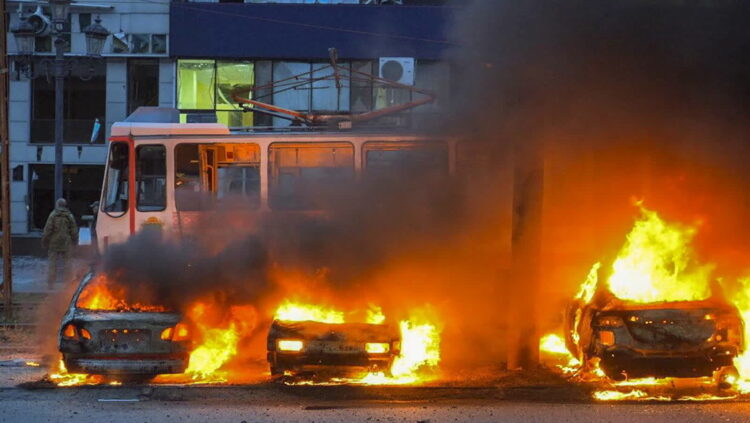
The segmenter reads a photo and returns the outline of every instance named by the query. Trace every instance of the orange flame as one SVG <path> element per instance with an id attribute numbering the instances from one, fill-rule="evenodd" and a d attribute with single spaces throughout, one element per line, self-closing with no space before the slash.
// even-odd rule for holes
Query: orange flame
<path id="1" fill-rule="evenodd" d="M 409 319 L 400 321 L 399 326 L 401 334 L 401 348 L 400 353 L 394 360 L 391 366 L 390 375 L 380 372 L 371 372 L 359 378 L 336 379 L 335 382 L 357 384 L 410 384 L 429 381 L 432 377 L 440 362 L 440 331 L 433 317 L 425 310 L 414 310 Z M 344 312 L 328 307 L 300 303 L 287 300 L 278 307 L 275 315 L 275 319 L 290 321 L 314 321 L 326 323 L 345 323 Z M 376 324 L 383 324 L 386 320 L 386 316 L 378 306 L 371 305 L 366 314 L 367 323 Z"/>
<path id="2" fill-rule="evenodd" d="M 709 277 L 713 269 L 713 265 L 697 265 L 690 245 L 697 228 L 664 222 L 656 212 L 648 210 L 639 204 L 642 216 L 636 222 L 612 266 L 612 272 L 607 282 L 609 290 L 620 299 L 646 303 L 659 302 L 705 300 L 711 295 Z"/>
<path id="3" fill-rule="evenodd" d="M 739 392 L 745 394 L 750 393 L 750 349 L 747 344 L 750 340 L 750 277 L 739 279 L 740 289 L 733 297 L 734 304 L 740 312 L 744 325 L 744 330 L 745 350 L 743 354 L 735 358 L 734 364 L 738 371 L 739 375 L 738 380 L 734 381 L 736 387 Z"/>
<path id="4" fill-rule="evenodd" d="M 125 299 L 126 297 L 126 289 L 116 284 L 110 280 L 104 275 L 99 275 L 82 290 L 77 301 L 76 306 L 83 309 L 107 311 L 129 311 L 152 312 L 164 312 L 168 311 L 165 307 L 157 305 L 151 305 L 139 303 L 128 304 Z"/>
<path id="5" fill-rule="evenodd" d="M 196 342 L 195 348 L 191 351 L 188 366 L 183 375 L 161 375 L 156 378 L 155 382 L 176 383 L 226 383 L 230 378 L 230 374 L 225 368 L 227 364 L 238 355 L 239 344 L 251 334 L 257 325 L 257 313 L 255 308 L 249 305 L 241 305 L 231 306 L 225 313 L 218 304 L 212 301 L 198 301 L 191 306 L 186 314 L 187 319 L 193 327 L 193 338 Z"/>
<path id="6" fill-rule="evenodd" d="M 209 311 L 207 303 L 197 302 L 188 313 L 188 318 L 195 324 L 198 329 L 202 343 L 191 352 L 189 365 L 185 373 L 191 376 L 193 380 L 205 382 L 223 382 L 227 380 L 226 373 L 220 370 L 226 363 L 237 355 L 239 342 L 253 331 L 256 325 L 257 319 L 255 308 L 249 305 L 239 306 L 230 306 L 229 314 L 221 328 L 207 323 L 211 320 L 207 315 Z"/>
<path id="7" fill-rule="evenodd" d="M 94 385 L 101 384 L 105 381 L 102 375 L 93 375 L 77 373 L 69 373 L 62 359 L 60 359 L 56 370 L 49 375 L 49 379 L 58 386 L 63 387 L 67 387 L 85 385 Z"/>
<path id="8" fill-rule="evenodd" d="M 711 296 L 710 276 L 714 265 L 699 263 L 690 244 L 696 232 L 696 227 L 665 222 L 656 212 L 647 209 L 638 203 L 641 212 L 612 265 L 606 284 L 608 290 L 619 299 L 643 303 L 705 300 Z M 570 354 L 561 338 L 554 334 L 548 334 L 540 340 L 540 351 L 557 359 L 558 367 L 568 374 L 579 372 L 584 364 Z M 627 400 L 672 401 L 672 397 L 652 396 L 640 389 L 624 392 L 610 389 L 596 391 L 592 396 L 600 401 Z M 596 263 L 579 289 L 575 298 L 584 304 L 590 303 L 594 298 L 599 282 L 598 271 L 601 265 Z M 741 392 L 750 392 L 750 353 L 735 358 L 735 365 L 740 371 L 740 379 L 734 382 Z M 743 284 L 742 292 L 734 296 L 734 303 L 742 314 L 743 321 L 750 319 L 750 277 Z M 669 379 L 646 378 L 615 383 L 614 386 L 664 386 L 670 384 Z M 675 398 L 679 400 L 702 401 L 732 398 L 725 396 L 702 395 Z M 604 378 L 597 362 L 585 367 L 597 378 Z M 573 342 L 578 343 L 579 339 L 576 329 L 581 313 L 575 315 L 574 331 L 571 335 Z M 750 335 L 750 330 L 745 324 L 746 338 Z"/>

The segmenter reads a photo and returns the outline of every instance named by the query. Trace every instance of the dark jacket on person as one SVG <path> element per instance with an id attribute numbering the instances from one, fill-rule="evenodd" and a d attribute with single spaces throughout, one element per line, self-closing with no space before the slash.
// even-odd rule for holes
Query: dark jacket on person
<path id="1" fill-rule="evenodd" d="M 73 215 L 67 208 L 61 207 L 56 207 L 49 216 L 45 225 L 42 238 L 42 246 L 50 251 L 61 252 L 69 252 L 78 242 L 78 228 Z"/>

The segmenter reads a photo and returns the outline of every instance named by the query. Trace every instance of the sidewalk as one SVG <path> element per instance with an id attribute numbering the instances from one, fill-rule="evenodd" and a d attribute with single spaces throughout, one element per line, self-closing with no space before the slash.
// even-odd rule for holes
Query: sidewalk
<path id="1" fill-rule="evenodd" d="M 13 291 L 19 293 L 44 293 L 57 292 L 63 288 L 59 284 L 54 290 L 50 291 L 47 285 L 47 259 L 45 258 L 30 256 L 13 256 L 12 261 Z M 69 278 L 75 279 L 87 271 L 90 261 L 82 258 L 72 258 L 69 264 Z M 2 270 L 2 263 L 0 260 L 0 270 Z"/>

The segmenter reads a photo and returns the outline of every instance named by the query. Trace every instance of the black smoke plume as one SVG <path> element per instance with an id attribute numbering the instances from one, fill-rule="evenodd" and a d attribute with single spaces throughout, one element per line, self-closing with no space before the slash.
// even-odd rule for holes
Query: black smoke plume
<path id="1" fill-rule="evenodd" d="M 510 249 L 514 146 L 527 144 L 538 150 L 545 166 L 542 226 L 541 289 L 513 307 L 529 310 L 525 318 L 538 322 L 541 330 L 556 323 L 564 300 L 571 296 L 593 262 L 618 249 L 637 212 L 630 200 L 638 197 L 670 218 L 706 222 L 697 240 L 710 260 L 729 263 L 748 262 L 746 223 L 750 212 L 745 164 L 750 158 L 747 140 L 750 105 L 750 6 L 740 1 L 559 0 L 485 1 L 456 4 L 452 39 L 457 46 L 446 57 L 452 64 L 453 89 L 451 120 L 433 123 L 431 131 L 451 134 L 461 140 L 460 162 L 454 177 L 417 171 L 385 181 L 368 180 L 319 197 L 326 214 L 316 217 L 281 214 L 235 220 L 237 213 L 225 210 L 203 216 L 192 232 L 177 240 L 145 233 L 111 249 L 103 259 L 104 272 L 177 309 L 209 292 L 222 291 L 226 304 L 263 302 L 272 294 L 276 299 L 302 291 L 277 292 L 285 286 L 277 278 L 278 269 L 299 271 L 324 284 L 322 289 L 312 283 L 304 293 L 312 303 L 318 293 L 341 306 L 371 302 L 382 305 L 387 315 L 407 315 L 410 308 L 430 304 L 442 318 L 444 367 L 463 368 L 504 361 L 504 330 L 516 323 L 508 318 L 507 288 L 526 283 L 508 278 Z"/>

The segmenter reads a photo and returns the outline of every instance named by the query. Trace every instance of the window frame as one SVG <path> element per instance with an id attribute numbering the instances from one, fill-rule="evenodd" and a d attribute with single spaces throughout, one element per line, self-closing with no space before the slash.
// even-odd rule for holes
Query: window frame
<path id="1" fill-rule="evenodd" d="M 152 106 L 159 106 L 159 97 L 160 83 L 159 78 L 160 68 L 159 59 L 147 57 L 129 57 L 126 62 L 127 74 L 128 74 L 126 90 L 126 109 L 129 115 L 134 112 L 137 108 L 143 106 L 133 107 L 132 103 L 134 99 L 131 90 L 134 89 L 134 81 L 131 74 L 131 69 L 132 69 L 138 66 L 142 66 L 151 61 L 151 66 L 155 65 L 156 71 L 156 101 Z"/>
<path id="2" fill-rule="evenodd" d="M 169 38 L 167 33 L 148 33 L 144 32 L 132 33 L 123 33 L 128 49 L 120 51 L 115 51 L 116 45 L 114 41 L 110 47 L 108 54 L 116 56 L 141 57 L 143 58 L 152 57 L 156 58 L 167 57 L 169 52 Z M 148 51 L 142 52 L 133 52 L 133 36 L 148 36 Z M 164 41 L 164 52 L 156 52 L 154 48 L 155 43 L 154 41 L 155 37 L 163 37 Z M 117 38 L 118 42 L 122 42 L 122 41 Z"/>
<path id="3" fill-rule="evenodd" d="M 272 157 L 274 153 L 274 148 L 335 148 L 344 147 L 351 150 L 351 167 L 347 166 L 341 166 L 341 168 L 351 169 L 351 175 L 350 182 L 356 182 L 357 178 L 356 153 L 356 147 L 352 141 L 344 140 L 338 140 L 307 142 L 295 142 L 290 140 L 288 141 L 275 141 L 270 143 L 267 147 L 267 169 L 266 173 L 267 183 L 267 206 L 274 211 L 288 211 L 307 212 L 319 210 L 320 209 L 303 207 L 286 207 L 278 204 L 274 205 L 278 200 L 275 200 L 274 190 L 277 189 L 279 178 L 275 173 L 278 167 Z M 300 169 L 300 165 L 295 168 Z M 298 174 L 298 178 L 302 175 Z"/>
<path id="4" fill-rule="evenodd" d="M 444 140 L 437 139 L 433 140 L 427 140 L 393 141 L 373 140 L 369 140 L 362 143 L 361 150 L 361 167 L 363 175 L 367 176 L 368 172 L 368 153 L 372 151 L 391 151 L 420 150 L 424 150 L 424 146 L 428 146 L 428 149 L 443 150 L 445 155 L 446 165 L 444 170 L 446 175 L 450 175 L 450 143 Z M 373 146 L 381 146 L 385 148 L 373 148 Z"/>
<path id="5" fill-rule="evenodd" d="M 240 126 L 253 126 L 255 119 L 255 112 L 248 112 L 239 107 L 231 108 L 232 104 L 224 103 L 220 102 L 220 80 L 221 64 L 245 64 L 251 66 L 250 73 L 251 80 L 247 82 L 249 86 L 256 82 L 256 60 L 225 60 L 213 58 L 178 58 L 176 62 L 174 91 L 176 108 L 179 110 L 181 123 L 185 123 L 188 114 L 205 114 L 209 113 L 213 114 L 218 123 L 223 121 L 219 118 L 220 114 L 240 113 L 244 120 L 244 116 L 250 116 L 250 120 L 249 124 Z M 212 86 L 212 107 L 204 108 L 187 108 L 181 107 L 180 101 L 181 97 L 180 88 L 180 61 L 198 61 L 211 62 L 213 67 Z M 234 127 L 234 125 L 226 125 L 230 127 Z"/>
<path id="6" fill-rule="evenodd" d="M 221 142 L 181 142 L 174 145 L 171 151 L 173 167 L 171 171 L 173 176 L 173 180 L 172 187 L 174 195 L 174 206 L 176 211 L 183 212 L 201 212 L 214 210 L 214 207 L 207 207 L 203 204 L 199 207 L 184 207 L 188 205 L 181 198 L 177 185 L 178 178 L 177 176 L 178 170 L 177 151 L 185 146 L 194 146 L 198 152 L 198 169 L 197 178 L 200 188 L 201 195 L 210 194 L 212 203 L 220 202 L 226 196 L 219 196 L 219 192 L 221 184 L 219 177 L 219 170 L 223 168 L 253 168 L 257 169 L 258 175 L 258 181 L 256 195 L 250 196 L 243 189 L 243 196 L 253 200 L 250 210 L 260 210 L 262 207 L 263 198 L 262 191 L 263 187 L 262 162 L 261 155 L 263 150 L 261 144 L 257 142 L 248 141 L 246 142 L 233 142 L 229 143 Z M 225 161 L 219 161 L 219 147 L 223 145 L 251 145 L 256 150 L 258 159 L 257 163 L 252 162 L 237 162 L 237 164 L 228 165 Z M 212 155 L 212 161 L 216 167 L 211 171 L 215 172 L 215 177 L 208 184 L 216 183 L 213 190 L 206 186 L 206 182 L 201 168 L 201 146 L 215 146 Z M 247 164 L 254 163 L 253 167 Z"/>
<path id="7" fill-rule="evenodd" d="M 76 145 L 95 146 L 107 146 L 106 134 L 107 102 L 107 76 L 105 63 L 100 63 L 95 66 L 98 73 L 86 80 L 73 79 L 70 83 L 66 82 L 63 88 L 63 101 L 65 105 L 63 112 L 63 144 L 70 146 Z M 49 145 L 54 144 L 54 129 L 47 131 L 40 130 L 39 126 L 45 122 L 54 125 L 55 115 L 55 90 L 54 81 L 47 81 L 42 78 L 31 79 L 29 86 L 29 135 L 28 144 L 33 145 Z M 80 91 L 80 87 L 76 88 L 76 84 L 90 84 L 96 82 L 102 85 L 95 87 L 101 89 L 101 107 L 95 108 L 102 113 L 93 117 L 79 118 L 68 117 L 75 115 L 77 110 L 75 105 L 80 103 L 72 101 L 72 96 Z M 77 132 L 77 122 L 90 121 L 91 125 L 85 127 L 86 136 L 77 138 L 71 132 Z M 91 142 L 91 131 L 97 119 L 101 125 L 95 141 Z M 40 55 L 31 66 L 52 66 L 47 64 Z M 47 97 L 52 104 L 40 109 L 39 101 L 42 97 Z M 48 89 L 36 91 L 41 87 L 36 84 L 48 84 Z M 51 138 L 42 137 L 45 132 L 49 132 Z M 48 117 L 44 117 L 44 111 L 51 111 Z M 91 96 L 88 96 L 87 104 L 91 103 Z"/>
<path id="8" fill-rule="evenodd" d="M 161 212 L 167 209 L 167 195 L 168 185 L 167 181 L 168 177 L 167 160 L 167 147 L 163 144 L 154 143 L 156 144 L 141 144 L 136 147 L 134 152 L 135 156 L 135 162 L 136 166 L 135 173 L 135 205 L 136 211 L 144 213 L 155 212 Z M 146 210 L 141 208 L 140 200 L 141 196 L 141 186 L 140 182 L 143 180 L 140 165 L 141 161 L 139 155 L 142 148 L 147 148 L 149 147 L 158 147 L 162 149 L 164 153 L 164 162 L 163 164 L 164 172 L 163 176 L 164 180 L 163 203 L 161 209 L 150 209 Z"/>
<path id="9" fill-rule="evenodd" d="M 120 218 L 128 214 L 130 206 L 130 182 L 130 166 L 131 162 L 130 157 L 131 152 L 130 143 L 123 141 L 112 141 L 107 155 L 106 170 L 104 176 L 104 186 L 102 190 L 100 205 L 100 210 L 108 216 L 114 218 Z M 125 169 L 125 177 L 127 184 L 125 192 L 127 192 L 127 200 L 122 210 L 114 211 L 107 209 L 107 199 L 110 189 L 109 177 L 112 170 L 111 164 L 111 158 L 112 152 L 115 147 L 121 145 L 125 147 L 127 154 L 126 158 L 127 166 Z M 121 177 L 117 180 L 122 181 Z"/>

